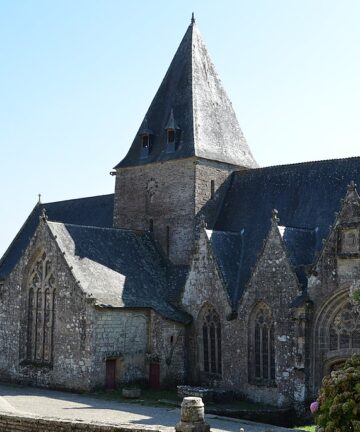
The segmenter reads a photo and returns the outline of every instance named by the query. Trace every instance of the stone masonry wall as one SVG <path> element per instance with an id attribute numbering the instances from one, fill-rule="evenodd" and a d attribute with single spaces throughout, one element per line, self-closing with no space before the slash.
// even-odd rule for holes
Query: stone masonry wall
<path id="1" fill-rule="evenodd" d="M 272 222 L 272 226 L 253 272 L 253 274 L 239 305 L 238 316 L 241 330 L 238 341 L 243 346 L 248 363 L 245 367 L 244 382 L 243 387 L 246 395 L 250 398 L 258 401 L 271 403 L 280 406 L 296 405 L 304 400 L 305 392 L 305 380 L 304 369 L 297 367 L 296 360 L 298 344 L 297 339 L 295 312 L 290 306 L 291 302 L 300 294 L 297 278 L 290 266 L 276 222 Z M 251 321 L 253 309 L 261 302 L 270 309 L 274 327 L 275 375 L 275 385 L 254 384 L 249 373 L 252 367 L 250 354 L 249 350 L 253 349 L 250 344 L 251 338 L 255 323 Z"/>
<path id="2" fill-rule="evenodd" d="M 160 380 L 162 385 L 166 387 L 181 383 L 183 383 L 185 375 L 185 364 L 184 360 L 185 354 L 185 334 L 184 325 L 164 319 L 158 314 L 151 310 L 151 329 L 150 348 L 149 352 L 159 359 L 160 367 Z"/>
<path id="3" fill-rule="evenodd" d="M 217 213 L 227 189 L 231 172 L 240 168 L 226 164 L 202 159 L 197 161 L 195 168 L 195 214 L 204 214 L 206 220 L 209 227 L 213 227 Z M 214 195 L 212 196 L 212 181 Z"/>
<path id="4" fill-rule="evenodd" d="M 114 211 L 114 227 L 142 230 L 148 230 L 150 226 L 150 219 L 152 219 L 154 236 L 161 246 L 165 254 L 167 253 L 167 227 L 169 227 L 169 258 L 176 264 L 183 264 L 187 262 L 192 251 L 193 243 L 194 195 L 194 158 L 182 160 L 157 163 L 136 167 L 118 169 L 116 177 Z"/>
<path id="5" fill-rule="evenodd" d="M 328 237 L 325 241 L 316 266 L 309 278 L 308 288 L 309 296 L 312 302 L 312 325 L 308 349 L 308 354 L 310 358 L 309 379 L 309 393 L 314 396 L 316 395 L 324 375 L 330 372 L 332 367 L 338 362 L 342 362 L 353 354 L 360 354 L 360 348 L 355 342 L 349 343 L 344 336 L 339 348 L 330 347 L 330 327 L 336 315 L 339 321 L 342 310 L 350 305 L 352 301 L 351 294 L 352 288 L 360 286 L 360 200 L 355 186 L 349 185 L 346 195 L 342 201 L 339 213 L 334 215 L 334 224 L 331 228 Z M 347 319 L 359 319 L 354 304 L 347 314 Z M 345 333 L 355 324 L 349 321 L 345 327 Z"/>
<path id="6" fill-rule="evenodd" d="M 280 406 L 288 406 L 296 403 L 295 399 L 304 397 L 304 372 L 295 368 L 295 358 L 297 345 L 292 311 L 289 307 L 290 302 L 299 294 L 296 278 L 289 265 L 277 227 L 273 227 L 261 254 L 248 287 L 240 302 L 237 316 L 231 316 L 230 302 L 205 232 L 200 234 L 190 272 L 182 298 L 183 306 L 194 317 L 194 322 L 189 330 L 187 344 L 189 348 L 189 371 L 194 383 L 200 383 L 204 378 L 201 373 L 203 352 L 201 330 L 202 323 L 198 319 L 202 306 L 208 304 L 215 308 L 221 319 L 222 357 L 222 376 L 213 384 L 233 390 L 251 399 Z M 274 320 L 275 334 L 275 357 L 276 369 L 275 386 L 251 384 L 249 357 L 249 341 L 253 327 L 250 321 L 251 313 L 259 302 L 264 302 L 270 309 Z"/>
<path id="7" fill-rule="evenodd" d="M 86 423 L 79 421 L 52 419 L 29 416 L 21 416 L 8 413 L 0 413 L 0 430 L 5 432 L 75 432 L 79 431 L 96 432 L 171 432 L 174 428 L 159 426 L 122 425 L 91 423 Z"/>
<path id="8" fill-rule="evenodd" d="M 194 384 L 201 384 L 201 372 L 203 368 L 202 333 L 202 324 L 198 319 L 201 309 L 207 305 L 213 306 L 221 318 L 222 333 L 223 369 L 223 381 L 218 385 L 230 384 L 226 378 L 231 364 L 231 357 L 236 361 L 237 357 L 232 331 L 233 324 L 225 319 L 231 312 L 230 305 L 227 294 L 222 283 L 213 257 L 209 248 L 207 236 L 204 229 L 202 228 L 196 245 L 196 249 L 182 297 L 182 304 L 185 310 L 193 316 L 193 322 L 187 330 L 186 340 L 188 369 L 187 370 L 188 376 Z"/>
<path id="9" fill-rule="evenodd" d="M 131 310 L 109 309 L 103 309 L 97 308 L 95 315 L 95 326 L 94 335 L 93 358 L 94 378 L 93 385 L 101 387 L 105 386 L 106 363 L 106 359 L 112 358 L 116 359 L 116 380 L 117 384 L 125 383 L 148 378 L 146 368 L 145 359 L 145 355 L 148 349 L 148 320 L 149 313 L 141 311 Z"/>
<path id="10" fill-rule="evenodd" d="M 91 386 L 91 357 L 90 346 L 92 323 L 92 308 L 74 279 L 60 252 L 56 247 L 46 223 L 41 222 L 30 244 L 14 269 L 2 286 L 0 298 L 0 379 L 42 386 L 48 386 L 80 390 L 88 390 Z M 27 333 L 27 279 L 32 266 L 36 259 L 44 250 L 51 263 L 56 285 L 53 343 L 53 365 L 48 367 L 24 362 Z"/>
<path id="11" fill-rule="evenodd" d="M 169 257 L 174 264 L 187 264 L 193 252 L 194 230 L 196 223 L 195 218 L 202 210 L 211 226 L 225 191 L 230 174 L 236 167 L 222 163 L 191 158 L 127 168 L 118 169 L 116 177 L 114 215 L 114 226 L 129 229 L 146 230 L 150 228 L 150 220 L 152 220 L 154 236 L 161 246 L 165 254 L 168 250 L 167 243 L 167 227 L 169 227 Z M 214 197 L 211 199 L 211 181 L 214 181 Z"/>

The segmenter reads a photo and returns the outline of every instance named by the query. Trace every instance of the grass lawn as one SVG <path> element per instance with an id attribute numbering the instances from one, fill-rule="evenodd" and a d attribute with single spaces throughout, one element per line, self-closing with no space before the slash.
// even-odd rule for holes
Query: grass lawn
<path id="1" fill-rule="evenodd" d="M 299 426 L 301 427 L 297 427 L 293 428 L 293 429 L 301 431 L 311 432 L 315 432 L 315 426 Z"/>

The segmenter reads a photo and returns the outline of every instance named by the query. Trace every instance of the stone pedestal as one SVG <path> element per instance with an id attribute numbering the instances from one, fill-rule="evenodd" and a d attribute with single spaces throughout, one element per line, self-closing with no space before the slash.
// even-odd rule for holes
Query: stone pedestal
<path id="1" fill-rule="evenodd" d="M 175 426 L 176 432 L 210 432 L 210 427 L 204 420 L 204 405 L 200 397 L 185 397 L 181 405 L 181 421 Z"/>

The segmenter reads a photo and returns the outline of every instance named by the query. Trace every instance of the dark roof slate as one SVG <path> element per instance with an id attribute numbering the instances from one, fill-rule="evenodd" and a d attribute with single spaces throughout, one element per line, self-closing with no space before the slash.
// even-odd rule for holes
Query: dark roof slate
<path id="1" fill-rule="evenodd" d="M 229 293 L 234 293 L 239 283 L 239 271 L 243 258 L 244 249 L 242 242 L 242 233 L 224 232 L 222 231 L 206 230 L 209 239 L 219 268 L 225 281 L 225 283 Z"/>
<path id="2" fill-rule="evenodd" d="M 306 229 L 289 227 L 283 226 L 278 226 L 283 240 L 286 247 L 289 260 L 292 266 L 297 267 L 311 264 L 314 260 L 314 256 L 316 249 L 316 243 L 317 229 Z"/>
<path id="3" fill-rule="evenodd" d="M 81 287 L 87 294 L 94 298 L 98 306 L 108 307 L 151 308 L 155 310 L 165 318 L 181 322 L 189 322 L 189 316 L 171 305 L 168 296 L 167 264 L 158 252 L 149 234 L 139 234 L 132 231 L 122 229 L 91 227 L 67 224 L 48 222 L 49 227 L 61 251 L 65 252 L 64 257 Z"/>
<path id="4" fill-rule="evenodd" d="M 187 30 L 164 78 L 151 104 L 126 156 L 115 168 L 141 165 L 159 161 L 164 161 L 195 156 L 207 159 L 220 161 L 240 166 L 253 167 L 257 166 L 241 130 L 231 103 L 216 72 L 196 25 L 192 23 Z M 179 129 L 177 150 L 169 153 L 166 148 L 166 128 L 172 115 L 174 123 Z M 141 142 L 140 137 L 143 132 L 144 123 L 151 133 L 151 150 L 148 157 L 141 157 Z"/>
<path id="5" fill-rule="evenodd" d="M 114 194 L 105 195 L 76 199 L 40 204 L 36 205 L 0 261 L 0 279 L 5 279 L 12 270 L 18 261 L 22 253 L 28 245 L 30 240 L 35 232 L 43 208 L 45 208 L 48 218 L 53 221 L 83 225 L 103 227 L 111 227 L 113 218 L 113 208 Z"/>
<path id="6" fill-rule="evenodd" d="M 274 208 L 278 210 L 281 225 L 288 227 L 284 240 L 289 255 L 290 261 L 294 266 L 304 266 L 314 261 L 322 246 L 322 239 L 326 238 L 329 232 L 329 225 L 333 224 L 335 219 L 335 212 L 340 210 L 340 200 L 345 197 L 347 185 L 353 180 L 360 185 L 360 157 L 344 159 L 330 160 L 289 165 L 276 166 L 236 172 L 233 175 L 214 229 L 218 231 L 234 232 L 239 233 L 243 230 L 243 241 L 242 246 L 244 250 L 243 258 L 239 272 L 239 279 L 238 286 L 230 290 L 229 294 L 235 306 L 236 305 L 251 275 L 251 270 L 255 265 L 265 239 L 269 231 L 271 215 Z M 237 265 L 234 261 L 234 272 Z M 304 248 L 301 252 L 296 248 Z"/>

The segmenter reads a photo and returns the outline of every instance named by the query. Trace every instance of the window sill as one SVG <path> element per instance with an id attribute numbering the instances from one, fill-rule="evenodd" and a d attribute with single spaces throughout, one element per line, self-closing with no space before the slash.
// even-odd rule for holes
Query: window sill
<path id="1" fill-rule="evenodd" d="M 28 367 L 28 366 L 36 368 L 52 369 L 53 368 L 53 364 L 50 362 L 39 361 L 33 360 L 23 360 L 20 362 L 20 366 L 24 367 Z"/>
<path id="2" fill-rule="evenodd" d="M 273 380 L 263 380 L 251 379 L 253 380 L 249 381 L 249 384 L 254 385 L 258 387 L 276 388 L 277 386 L 275 381 Z"/>

